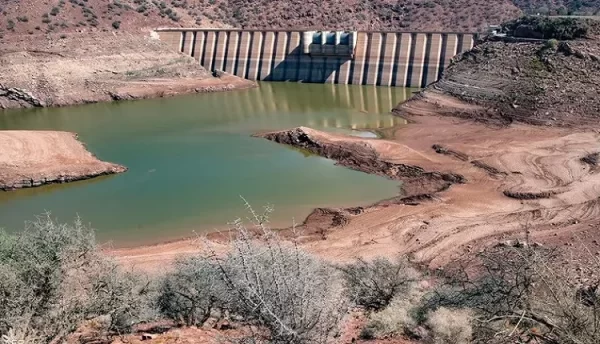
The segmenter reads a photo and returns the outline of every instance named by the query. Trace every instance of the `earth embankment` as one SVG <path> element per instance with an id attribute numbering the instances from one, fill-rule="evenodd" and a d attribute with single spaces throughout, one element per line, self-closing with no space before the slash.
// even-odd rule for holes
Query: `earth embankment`
<path id="1" fill-rule="evenodd" d="M 92 178 L 99 176 L 125 172 L 126 168 L 120 165 L 101 161 L 91 154 L 77 138 L 76 134 L 67 132 L 45 131 L 0 131 L 0 189 L 4 191 L 38 186 L 55 183 L 62 183 Z"/>

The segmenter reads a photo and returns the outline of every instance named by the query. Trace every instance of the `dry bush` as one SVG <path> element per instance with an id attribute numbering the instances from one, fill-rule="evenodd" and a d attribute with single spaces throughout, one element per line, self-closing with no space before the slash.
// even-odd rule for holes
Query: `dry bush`
<path id="1" fill-rule="evenodd" d="M 585 285 L 577 282 L 576 264 L 572 261 L 565 264 L 558 263 L 554 252 L 541 248 L 535 248 L 528 245 L 519 245 L 518 247 L 502 246 L 489 249 L 480 254 L 475 261 L 448 273 L 453 275 L 448 284 L 444 285 L 426 299 L 422 313 L 442 307 L 453 308 L 470 308 L 473 312 L 474 338 L 481 343 L 498 342 L 509 342 L 564 343 L 568 344 L 600 342 L 600 299 L 597 292 L 600 280 L 588 280 Z M 600 264 L 596 261 L 593 269 L 598 271 Z M 468 274 L 463 271 L 473 272 Z"/>
<path id="2" fill-rule="evenodd" d="M 379 338 L 400 335 L 404 334 L 408 335 L 412 335 L 413 330 L 418 324 L 414 316 L 415 311 L 420 304 L 421 299 L 426 291 L 415 284 L 410 290 L 405 293 L 397 295 L 385 309 L 370 315 L 369 320 L 365 327 L 361 333 L 361 337 L 365 339 Z"/>
<path id="3" fill-rule="evenodd" d="M 0 231 L 0 335 L 27 338 L 39 338 L 39 343 L 59 342 L 76 328 L 83 320 L 101 316 L 108 316 L 107 331 L 126 332 L 139 315 L 145 304 L 144 297 L 147 285 L 136 275 L 118 268 L 115 262 L 103 255 L 96 245 L 93 231 L 83 226 L 78 219 L 73 225 L 57 224 L 47 214 L 28 224 L 23 232 L 12 236 Z"/>
<path id="4" fill-rule="evenodd" d="M 221 271 L 218 266 L 201 257 L 190 257 L 176 260 L 172 270 L 163 277 L 160 282 L 157 303 L 157 308 L 162 315 L 177 322 L 190 326 L 194 325 L 201 326 L 208 320 L 213 312 L 225 309 L 228 297 L 226 287 L 221 277 Z"/>
<path id="5" fill-rule="evenodd" d="M 219 267 L 221 281 L 225 287 L 229 299 L 223 301 L 223 307 L 233 315 L 261 330 L 246 341 L 291 344 L 328 343 L 332 336 L 338 329 L 342 317 L 348 309 L 343 299 L 341 282 L 336 270 L 318 258 L 300 249 L 294 242 L 286 242 L 268 227 L 268 217 L 272 209 L 267 207 L 264 214 L 257 214 L 248 206 L 253 227 L 248 229 L 240 219 L 233 224 L 234 234 L 228 244 L 228 254 L 217 253 L 216 244 L 204 240 L 210 254 L 196 256 L 197 260 L 205 260 L 207 265 Z"/>
<path id="6" fill-rule="evenodd" d="M 387 258 L 379 257 L 372 261 L 368 261 L 361 259 L 357 259 L 355 263 L 340 267 L 340 269 L 343 273 L 345 289 L 351 299 L 358 305 L 363 307 L 368 310 L 378 311 L 383 309 L 389 305 L 393 298 L 400 294 L 408 292 L 419 279 L 420 275 L 410 264 L 407 259 L 403 257 L 399 257 L 392 261 Z"/>
<path id="7" fill-rule="evenodd" d="M 442 307 L 430 314 L 429 315 L 426 323 L 430 330 L 435 344 L 466 344 L 471 342 L 472 333 L 470 311 L 464 310 L 452 310 Z"/>

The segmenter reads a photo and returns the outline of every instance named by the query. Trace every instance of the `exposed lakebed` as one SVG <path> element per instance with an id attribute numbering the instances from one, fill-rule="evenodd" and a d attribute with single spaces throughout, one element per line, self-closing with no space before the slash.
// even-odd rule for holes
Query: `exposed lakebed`
<path id="1" fill-rule="evenodd" d="M 388 113 L 393 107 L 410 96 L 410 89 L 360 86 L 283 83 L 261 83 L 258 89 L 141 101 L 98 104 L 66 108 L 40 109 L 0 113 L 0 130 L 29 129 L 65 130 L 78 133 L 80 139 L 98 158 L 127 166 L 130 170 L 123 174 L 80 182 L 0 193 L 0 226 L 10 230 L 22 229 L 25 221 L 42 212 L 49 211 L 61 221 L 69 221 L 78 216 L 95 228 L 100 241 L 112 240 L 117 246 L 144 244 L 188 236 L 193 233 L 225 228 L 226 223 L 246 214 L 240 196 L 244 196 L 258 211 L 265 204 L 273 204 L 276 210 L 271 222 L 277 226 L 289 226 L 294 218 L 299 223 L 314 207 L 364 205 L 398 194 L 398 182 L 336 166 L 332 161 L 251 136 L 255 132 L 278 130 L 299 126 L 363 136 L 373 135 L 368 131 L 403 124 L 403 120 Z"/>

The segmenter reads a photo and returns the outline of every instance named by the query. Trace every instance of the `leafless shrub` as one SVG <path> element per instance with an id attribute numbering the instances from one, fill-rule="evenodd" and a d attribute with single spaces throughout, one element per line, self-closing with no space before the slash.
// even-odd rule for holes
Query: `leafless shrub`
<path id="1" fill-rule="evenodd" d="M 363 259 L 357 259 L 355 263 L 340 267 L 340 269 L 343 273 L 345 289 L 349 296 L 356 304 L 364 307 L 368 310 L 378 311 L 387 307 L 395 296 L 409 291 L 420 277 L 419 273 L 413 268 L 410 265 L 406 258 L 400 257 L 393 261 L 387 258 L 379 257 L 370 262 Z"/>
<path id="2" fill-rule="evenodd" d="M 452 310 L 442 307 L 441 307 L 429 315 L 426 324 L 430 328 L 434 343 L 439 344 L 466 344 L 471 342 L 472 332 L 470 314 L 469 310 Z"/>
<path id="3" fill-rule="evenodd" d="M 421 299 L 424 294 L 424 290 L 416 285 L 405 293 L 397 295 L 386 308 L 378 312 L 371 314 L 369 320 L 361 333 L 361 337 L 365 339 L 379 338 L 405 334 L 411 335 L 414 328 L 418 325 L 414 316 L 414 312 L 420 304 Z"/>
<path id="4" fill-rule="evenodd" d="M 47 214 L 29 224 L 24 231 L 17 235 L 10 235 L 0 231 L 0 336 L 16 335 L 26 338 L 38 338 L 41 343 L 59 342 L 67 335 L 75 330 L 82 320 L 104 315 L 110 318 L 107 330 L 114 331 L 126 331 L 132 324 L 144 304 L 142 297 L 146 291 L 146 284 L 134 274 L 119 269 L 115 263 L 100 252 L 95 243 L 93 231 L 87 228 L 78 219 L 73 225 L 57 224 Z"/>
<path id="5" fill-rule="evenodd" d="M 585 285 L 577 281 L 574 261 L 558 265 L 555 252 L 546 249 L 532 247 L 528 245 L 519 245 L 518 247 L 504 246 L 489 249 L 480 254 L 477 260 L 468 265 L 452 271 L 453 277 L 449 283 L 427 298 L 422 313 L 442 307 L 453 308 L 470 308 L 473 312 L 475 339 L 482 343 L 497 342 L 513 342 L 560 343 L 600 343 L 600 302 L 597 291 L 600 280 L 588 280 Z M 596 261 L 593 269 L 598 270 L 600 264 Z"/>
<path id="6" fill-rule="evenodd" d="M 221 271 L 218 266 L 203 258 L 195 257 L 191 257 L 176 260 L 173 270 L 163 277 L 160 283 L 157 302 L 157 306 L 161 314 L 169 318 L 189 326 L 194 325 L 202 326 L 210 317 L 212 312 L 224 309 L 228 299 L 226 287 L 221 277 Z"/>
<path id="7" fill-rule="evenodd" d="M 263 214 L 257 214 L 248 206 L 249 211 L 252 215 L 253 228 L 248 229 L 240 219 L 233 224 L 235 236 L 229 242 L 229 251 L 226 255 L 219 254 L 210 242 L 206 242 L 211 253 L 206 259 L 220 268 L 222 280 L 231 296 L 227 306 L 231 312 L 248 322 L 266 330 L 266 337 L 261 332 L 252 338 L 256 341 L 261 342 L 294 344 L 327 343 L 333 334 L 338 328 L 340 320 L 347 308 L 341 296 L 341 284 L 334 269 L 322 261 L 299 248 L 294 241 L 286 242 L 268 227 L 268 217 L 272 210 L 268 206 Z"/>

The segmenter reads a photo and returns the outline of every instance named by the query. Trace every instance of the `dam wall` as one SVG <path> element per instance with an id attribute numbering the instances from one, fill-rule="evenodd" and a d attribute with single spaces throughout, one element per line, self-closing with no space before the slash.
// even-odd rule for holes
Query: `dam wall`
<path id="1" fill-rule="evenodd" d="M 405 32 L 302 31 L 269 31 L 222 29 L 156 29 L 159 38 L 177 51 L 190 55 L 208 70 L 221 70 L 250 80 L 281 81 L 410 87 L 424 87 L 437 80 L 454 55 L 472 48 L 477 35 L 469 33 Z"/>

